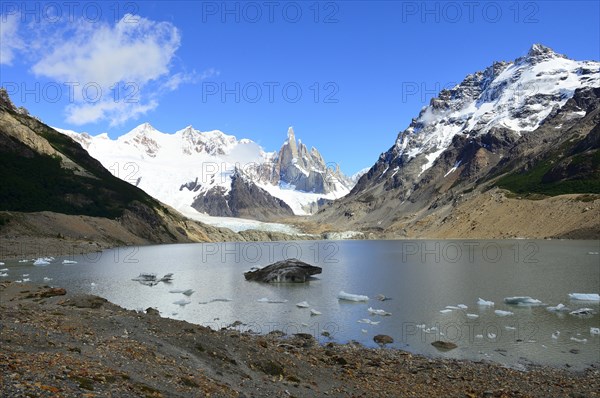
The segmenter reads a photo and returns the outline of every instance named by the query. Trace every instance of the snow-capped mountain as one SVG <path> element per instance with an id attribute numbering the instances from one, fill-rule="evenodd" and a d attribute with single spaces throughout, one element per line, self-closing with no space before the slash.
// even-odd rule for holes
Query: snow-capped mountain
<path id="1" fill-rule="evenodd" d="M 288 137 L 279 152 L 266 152 L 261 146 L 249 139 L 239 139 L 219 131 L 202 132 L 189 126 L 172 134 L 162 133 L 146 122 L 116 139 L 111 139 L 105 134 L 94 136 L 67 130 L 56 129 L 80 143 L 89 153 L 120 178 L 139 187 L 154 197 L 189 215 L 195 211 L 214 216 L 241 217 L 263 220 L 296 214 L 309 214 L 317 210 L 319 201 L 324 199 L 331 200 L 347 194 L 354 183 L 337 169 L 329 167 L 314 147 L 309 152 L 302 142 L 297 142 L 292 127 L 288 131 Z"/>
<path id="2" fill-rule="evenodd" d="M 548 156 L 555 162 L 581 152 L 581 156 L 588 155 L 587 151 L 595 149 L 592 136 L 597 129 L 598 95 L 600 84 L 600 62 L 572 60 L 540 44 L 534 44 L 527 54 L 511 62 L 496 62 L 484 70 L 469 75 L 454 88 L 441 91 L 397 137 L 394 145 L 379 157 L 378 161 L 358 181 L 350 194 L 321 212 L 321 219 L 330 223 L 345 222 L 365 227 L 395 228 L 413 217 L 425 216 L 441 206 L 454 203 L 462 197 L 462 192 L 468 192 L 489 181 L 491 185 L 499 175 L 521 169 L 528 171 L 541 159 Z M 559 183 L 558 176 L 563 179 L 573 175 L 568 166 L 563 164 L 561 169 L 544 176 L 544 182 Z M 590 165 L 578 175 L 593 179 L 594 162 L 590 159 Z M 582 140 L 593 144 L 575 145 Z M 569 155 L 565 148 L 573 151 Z"/>

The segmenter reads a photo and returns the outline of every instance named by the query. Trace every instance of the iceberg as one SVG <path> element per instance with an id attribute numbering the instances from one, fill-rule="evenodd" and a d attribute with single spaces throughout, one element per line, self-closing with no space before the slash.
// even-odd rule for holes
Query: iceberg
<path id="1" fill-rule="evenodd" d="M 476 337 L 475 338 L 479 339 L 483 339 L 483 335 L 482 334 L 478 334 L 474 336 Z"/>
<path id="2" fill-rule="evenodd" d="M 468 309 L 468 306 L 464 304 L 459 304 L 456 306 L 460 309 Z"/>
<path id="3" fill-rule="evenodd" d="M 198 303 L 200 304 L 208 304 L 214 302 L 228 302 L 233 301 L 232 299 L 228 298 L 215 298 L 208 301 L 200 302 Z"/>
<path id="4" fill-rule="evenodd" d="M 8 275 L 8 273 L 4 272 L 0 272 L 0 277 L 7 277 Z"/>
<path id="5" fill-rule="evenodd" d="M 489 339 L 494 339 L 498 336 L 495 333 L 489 332 L 487 335 Z"/>
<path id="6" fill-rule="evenodd" d="M 30 261 L 31 260 L 23 259 L 18 261 L 20 263 L 26 263 Z"/>
<path id="7" fill-rule="evenodd" d="M 4 272 L 8 271 L 8 268 L 2 268 L 1 270 L 0 268 L 0 272 Z"/>
<path id="8" fill-rule="evenodd" d="M 0 266 L 2 266 L 6 264 L 4 262 L 0 262 Z"/>
<path id="9" fill-rule="evenodd" d="M 285 299 L 282 300 L 272 299 L 271 299 L 265 297 L 257 300 L 258 302 L 265 303 L 276 303 L 274 304 L 281 303 L 285 303 L 289 301 Z"/>
<path id="10" fill-rule="evenodd" d="M 33 264 L 35 266 L 42 266 L 49 265 L 50 263 L 49 259 L 47 258 L 39 258 L 35 260 Z"/>
<path id="11" fill-rule="evenodd" d="M 571 300 L 588 301 L 600 301 L 600 294 L 592 293 L 569 293 L 569 297 Z"/>
<path id="12" fill-rule="evenodd" d="M 355 294 L 347 293 L 343 291 L 340 291 L 338 295 L 338 299 L 341 300 L 359 302 L 365 302 L 369 300 L 369 297 L 365 295 L 359 295 Z"/>
<path id="13" fill-rule="evenodd" d="M 311 316 L 315 316 L 323 314 L 321 312 L 314 309 L 310 309 L 310 312 Z"/>
<path id="14" fill-rule="evenodd" d="M 391 316 L 391 313 L 381 309 L 374 309 L 370 307 L 369 306 L 368 311 L 369 313 L 374 315 L 387 316 Z"/>
<path id="15" fill-rule="evenodd" d="M 191 301 L 190 300 L 182 299 L 174 302 L 172 303 L 180 306 L 184 306 L 191 303 Z"/>
<path id="16" fill-rule="evenodd" d="M 593 309 L 589 308 L 582 308 L 570 312 L 569 314 L 571 315 L 580 316 L 584 316 L 591 315 L 595 314 L 595 311 Z"/>
<path id="17" fill-rule="evenodd" d="M 194 290 L 192 289 L 188 289 L 184 291 L 181 293 L 187 296 L 191 296 L 194 292 Z"/>
<path id="18" fill-rule="evenodd" d="M 372 321 L 369 319 L 363 319 L 356 321 L 359 323 L 374 325 L 378 325 L 380 322 L 381 321 Z"/>
<path id="19" fill-rule="evenodd" d="M 552 333 L 552 338 L 556 340 L 557 339 L 558 339 L 560 335 L 560 331 L 556 331 Z"/>
<path id="20" fill-rule="evenodd" d="M 546 307 L 547 310 L 553 312 L 563 312 L 570 311 L 564 304 L 560 303 L 556 306 L 552 306 Z"/>
<path id="21" fill-rule="evenodd" d="M 457 310 L 461 308 L 457 306 L 453 306 L 449 305 L 444 308 L 452 310 Z"/>
<path id="22" fill-rule="evenodd" d="M 53 278 L 47 277 L 43 277 L 44 282 L 45 281 L 49 281 L 53 280 Z"/>
<path id="23" fill-rule="evenodd" d="M 440 310 L 440 313 L 446 314 L 451 312 L 454 310 L 450 309 L 442 309 L 444 310 Z"/>
<path id="24" fill-rule="evenodd" d="M 504 303 L 506 304 L 513 305 L 528 306 L 541 305 L 542 303 L 540 300 L 534 299 L 528 296 L 517 296 L 513 297 L 508 297 L 504 298 Z"/>
<path id="25" fill-rule="evenodd" d="M 508 326 L 508 325 L 504 327 L 506 330 L 509 330 L 513 331 L 511 330 L 516 330 L 516 327 L 512 326 Z"/>
<path id="26" fill-rule="evenodd" d="M 477 302 L 478 305 L 481 306 L 494 306 L 495 303 L 492 301 L 488 301 L 481 298 L 479 298 Z"/>
<path id="27" fill-rule="evenodd" d="M 466 314 L 467 318 L 471 319 L 475 319 L 479 318 L 479 315 L 470 313 L 468 313 Z"/>
<path id="28" fill-rule="evenodd" d="M 570 340 L 573 341 L 580 343 L 584 343 L 583 344 L 587 343 L 587 339 L 583 338 L 585 339 L 579 339 L 575 337 L 571 337 Z"/>
<path id="29" fill-rule="evenodd" d="M 309 308 L 309 303 L 308 305 L 307 301 L 301 301 L 303 302 L 296 303 L 296 306 L 300 308 Z"/>
<path id="30" fill-rule="evenodd" d="M 507 316 L 513 315 L 513 312 L 500 310 L 495 310 L 495 314 L 502 317 Z"/>
<path id="31" fill-rule="evenodd" d="M 69 260 L 63 260 L 62 264 L 77 264 L 77 261 Z"/>
<path id="32" fill-rule="evenodd" d="M 590 330 L 590 335 L 600 335 L 600 328 L 591 327 Z"/>

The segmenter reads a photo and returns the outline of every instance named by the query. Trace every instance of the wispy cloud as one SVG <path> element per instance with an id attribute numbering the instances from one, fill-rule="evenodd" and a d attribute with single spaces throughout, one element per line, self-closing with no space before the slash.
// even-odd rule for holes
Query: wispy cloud
<path id="1" fill-rule="evenodd" d="M 27 33 L 28 51 L 22 46 L 23 38 L 18 38 L 19 24 L 19 15 L 12 15 L 3 19 L 1 40 L 2 46 L 2 63 L 11 63 L 17 51 L 22 51 L 31 63 L 31 72 L 38 78 L 46 78 L 74 88 L 65 109 L 67 122 L 78 125 L 107 121 L 112 125 L 122 124 L 128 120 L 138 118 L 157 107 L 161 93 L 175 90 L 183 84 L 194 83 L 205 75 L 188 74 L 178 71 L 174 62 L 175 54 L 181 43 L 180 31 L 171 22 L 160 22 L 128 14 L 114 23 L 98 21 L 92 22 L 81 19 L 62 24 L 49 24 L 36 26 L 37 30 L 21 29 Z"/>
<path id="2" fill-rule="evenodd" d="M 0 15 L 0 64 L 11 65 L 16 52 L 24 48 L 24 42 L 19 36 L 18 32 L 19 24 L 19 16 L 15 14 L 11 15 Z"/>

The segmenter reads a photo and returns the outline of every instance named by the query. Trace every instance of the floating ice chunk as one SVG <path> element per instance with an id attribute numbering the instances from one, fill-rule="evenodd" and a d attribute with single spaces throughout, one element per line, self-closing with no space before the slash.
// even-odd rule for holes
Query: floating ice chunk
<path id="1" fill-rule="evenodd" d="M 9 270 L 8 268 L 2 268 L 1 270 L 0 268 L 0 272 L 5 272 Z"/>
<path id="2" fill-rule="evenodd" d="M 471 319 L 475 319 L 479 318 L 479 315 L 470 313 L 468 313 L 466 314 L 467 318 Z"/>
<path id="3" fill-rule="evenodd" d="M 588 255 L 599 255 L 600 253 L 600 252 L 596 252 L 590 251 L 592 252 L 588 252 Z"/>
<path id="4" fill-rule="evenodd" d="M 556 306 L 552 306 L 546 307 L 547 310 L 553 312 L 564 312 L 569 311 L 569 307 L 568 309 L 564 304 L 560 303 Z"/>
<path id="5" fill-rule="evenodd" d="M 214 302 L 228 302 L 233 301 L 232 299 L 228 298 L 215 298 L 208 301 L 200 302 L 198 303 L 200 304 L 206 304 Z"/>
<path id="6" fill-rule="evenodd" d="M 556 331 L 552 333 L 552 338 L 556 340 L 557 339 L 558 339 L 560 335 L 560 331 Z"/>
<path id="7" fill-rule="evenodd" d="M 23 283 L 23 281 L 21 280 L 16 280 L 13 282 L 18 283 Z"/>
<path id="8" fill-rule="evenodd" d="M 27 277 L 31 274 L 22 274 L 23 277 Z"/>
<path id="9" fill-rule="evenodd" d="M 516 330 L 516 327 L 510 326 L 506 325 L 508 326 L 503 327 L 507 330 L 512 330 L 510 331 L 515 330 Z"/>
<path id="10" fill-rule="evenodd" d="M 301 323 L 301 326 L 304 327 L 308 327 L 308 324 L 306 323 Z"/>
<path id="11" fill-rule="evenodd" d="M 310 312 L 311 316 L 317 316 L 322 314 L 321 312 L 314 309 L 310 309 Z"/>
<path id="12" fill-rule="evenodd" d="M 363 319 L 356 321 L 359 323 L 374 325 L 378 325 L 380 322 L 381 321 L 372 321 L 369 319 Z"/>
<path id="13" fill-rule="evenodd" d="M 600 335 L 600 328 L 591 327 L 590 330 L 590 335 Z"/>
<path id="14" fill-rule="evenodd" d="M 31 260 L 26 259 L 23 259 L 18 261 L 20 263 L 26 263 L 30 261 Z"/>
<path id="15" fill-rule="evenodd" d="M 479 298 L 477 302 L 478 305 L 481 306 L 494 306 L 495 303 L 492 301 L 488 301 L 481 298 Z"/>
<path id="16" fill-rule="evenodd" d="M 359 295 L 355 294 L 347 293 L 343 291 L 340 291 L 338 295 L 338 299 L 348 301 L 360 302 L 367 301 L 369 300 L 368 296 L 364 295 Z"/>
<path id="17" fill-rule="evenodd" d="M 365 329 L 361 329 L 361 332 L 365 334 L 369 332 Z"/>
<path id="18" fill-rule="evenodd" d="M 368 310 L 370 314 L 384 316 L 391 316 L 391 313 L 388 312 L 382 309 L 374 309 L 370 307 L 369 306 Z"/>
<path id="19" fill-rule="evenodd" d="M 589 308 L 582 308 L 570 312 L 571 315 L 580 316 L 584 316 L 591 315 L 595 314 L 595 311 L 593 309 Z"/>
<path id="20" fill-rule="evenodd" d="M 93 282 L 92 282 L 89 284 L 93 287 L 97 286 L 97 284 Z"/>
<path id="21" fill-rule="evenodd" d="M 8 275 L 8 273 L 4 272 L 0 272 L 0 277 L 7 277 Z"/>
<path id="22" fill-rule="evenodd" d="M 0 262 L 0 266 L 2 266 L 6 264 L 4 262 Z"/>
<path id="23" fill-rule="evenodd" d="M 192 289 L 189 289 L 185 290 L 181 293 L 187 296 L 191 296 L 194 292 L 194 290 Z"/>
<path id="24" fill-rule="evenodd" d="M 77 261 L 71 260 L 63 260 L 62 264 L 77 264 Z"/>
<path id="25" fill-rule="evenodd" d="M 301 301 L 303 302 L 296 303 L 296 306 L 300 308 L 309 308 L 309 303 L 308 305 L 307 301 Z"/>
<path id="26" fill-rule="evenodd" d="M 46 281 L 50 281 L 54 279 L 49 277 L 48 277 L 44 277 L 43 280 Z"/>
<path id="27" fill-rule="evenodd" d="M 169 290 L 169 293 L 179 294 L 184 292 L 186 290 L 180 289 L 171 289 L 173 290 Z"/>
<path id="28" fill-rule="evenodd" d="M 51 264 L 49 263 L 51 262 L 47 259 L 43 258 L 39 258 L 34 261 L 33 265 L 38 266 L 43 266 Z"/>
<path id="29" fill-rule="evenodd" d="M 584 343 L 583 344 L 587 343 L 587 339 L 583 338 L 585 339 L 579 339 L 575 337 L 571 337 L 570 340 L 573 341 L 580 343 Z"/>
<path id="30" fill-rule="evenodd" d="M 540 300 L 534 299 L 528 296 L 517 296 L 513 297 L 510 297 L 504 298 L 504 303 L 507 304 L 511 305 L 530 306 L 541 305 L 542 303 Z"/>
<path id="31" fill-rule="evenodd" d="M 600 301 L 600 294 L 592 293 L 571 293 L 570 292 L 569 297 L 571 300 L 588 301 Z"/>
<path id="32" fill-rule="evenodd" d="M 30 280 L 30 278 L 23 278 L 23 282 L 29 282 Z"/>
<path id="33" fill-rule="evenodd" d="M 476 337 L 475 338 L 479 339 L 483 339 L 484 336 L 482 334 L 478 334 L 474 336 Z"/>
<path id="34" fill-rule="evenodd" d="M 494 339 L 498 336 L 495 333 L 489 332 L 487 335 L 489 339 Z"/>
<path id="35" fill-rule="evenodd" d="M 450 309 L 443 309 L 445 310 L 440 310 L 440 313 L 446 314 L 451 312 L 454 310 Z"/>
<path id="36" fill-rule="evenodd" d="M 426 325 L 424 324 L 418 324 L 417 323 L 416 328 L 421 329 L 425 329 L 426 327 Z"/>
<path id="37" fill-rule="evenodd" d="M 187 305 L 191 303 L 191 301 L 186 299 L 181 299 L 174 302 L 172 303 L 178 305 L 183 306 Z"/>
<path id="38" fill-rule="evenodd" d="M 459 304 L 456 306 L 460 309 L 468 309 L 468 306 L 464 304 Z"/>
<path id="39" fill-rule="evenodd" d="M 452 310 L 457 310 L 461 308 L 457 306 L 453 306 L 449 305 L 444 308 Z"/>
<path id="40" fill-rule="evenodd" d="M 281 303 L 285 303 L 289 301 L 285 299 L 282 300 L 276 299 L 270 299 L 265 297 L 257 300 L 258 302 L 267 303 L 276 303 L 274 304 Z"/>
<path id="41" fill-rule="evenodd" d="M 513 315 L 513 312 L 509 311 L 498 310 L 494 310 L 495 314 L 502 317 L 506 316 L 510 316 Z"/>

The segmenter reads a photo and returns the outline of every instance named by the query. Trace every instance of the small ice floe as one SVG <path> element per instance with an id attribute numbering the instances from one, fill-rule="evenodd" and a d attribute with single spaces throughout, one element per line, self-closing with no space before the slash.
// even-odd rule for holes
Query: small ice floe
<path id="1" fill-rule="evenodd" d="M 173 289 L 169 290 L 169 293 L 178 294 L 180 294 L 184 292 L 186 290 L 182 289 Z"/>
<path id="2" fill-rule="evenodd" d="M 48 265 L 51 263 L 49 258 L 39 258 L 35 260 L 33 264 L 35 266 L 43 266 Z"/>
<path id="3" fill-rule="evenodd" d="M 504 298 L 504 303 L 507 304 L 511 305 L 528 306 L 533 306 L 540 305 L 543 303 L 539 300 L 535 299 L 528 296 L 516 296 L 514 297 L 508 297 Z"/>
<path id="4" fill-rule="evenodd" d="M 483 339 L 484 336 L 482 334 L 478 334 L 474 336 L 476 337 L 475 338 L 479 339 Z"/>
<path id="5" fill-rule="evenodd" d="M 167 282 L 167 283 L 172 281 L 173 279 L 173 273 L 167 273 L 158 281 L 163 282 Z"/>
<path id="6" fill-rule="evenodd" d="M 384 301 L 391 300 L 391 298 L 387 297 L 386 296 L 382 294 L 378 294 L 375 298 L 380 301 Z"/>
<path id="7" fill-rule="evenodd" d="M 365 329 L 361 329 L 361 332 L 365 334 L 366 334 L 369 332 Z"/>
<path id="8" fill-rule="evenodd" d="M 22 274 L 23 277 L 27 277 L 31 274 Z"/>
<path id="9" fill-rule="evenodd" d="M 369 297 L 365 295 L 359 295 L 355 294 L 347 293 L 343 291 L 340 291 L 338 295 L 338 299 L 341 300 L 359 302 L 365 302 L 369 300 Z"/>
<path id="10" fill-rule="evenodd" d="M 300 308 L 309 308 L 309 303 L 308 305 L 307 301 L 301 301 L 303 302 L 296 303 L 296 306 Z"/>
<path id="11" fill-rule="evenodd" d="M 488 301 L 481 298 L 479 298 L 477 302 L 478 305 L 481 306 L 493 306 L 496 304 L 492 301 Z"/>
<path id="12" fill-rule="evenodd" d="M 564 305 L 565 304 L 560 303 L 556 306 L 552 306 L 546 307 L 547 310 L 553 312 L 566 312 L 571 310 Z"/>
<path id="13" fill-rule="evenodd" d="M 191 301 L 186 299 L 181 299 L 174 302 L 172 303 L 180 306 L 184 306 L 187 305 L 191 303 Z"/>
<path id="14" fill-rule="evenodd" d="M 587 339 L 583 338 L 585 339 L 579 339 L 575 337 L 571 337 L 570 340 L 573 341 L 574 341 L 578 343 L 583 343 L 583 344 L 587 343 Z"/>
<path id="15" fill-rule="evenodd" d="M 31 260 L 26 259 L 23 259 L 18 261 L 20 263 L 26 263 L 30 261 Z"/>
<path id="16" fill-rule="evenodd" d="M 392 314 L 382 309 L 374 309 L 370 307 L 369 306 L 368 311 L 369 313 L 373 315 L 387 316 L 391 316 Z"/>
<path id="17" fill-rule="evenodd" d="M 154 286 L 161 282 L 170 283 L 173 278 L 173 273 L 166 274 L 162 278 L 158 279 L 157 274 L 153 273 L 140 273 L 137 278 L 132 278 L 133 281 L 137 281 L 144 285 L 150 286 Z"/>
<path id="18" fill-rule="evenodd" d="M 590 327 L 590 335 L 600 335 L 600 328 L 592 327 Z"/>
<path id="19" fill-rule="evenodd" d="M 0 266 L 2 266 L 6 264 L 4 262 L 0 262 Z"/>
<path id="20" fill-rule="evenodd" d="M 600 252 L 597 252 L 591 251 L 587 253 L 589 254 L 587 255 L 599 255 L 600 253 Z"/>
<path id="21" fill-rule="evenodd" d="M 450 309 L 442 309 L 444 310 L 440 310 L 440 313 L 445 314 L 450 313 L 454 310 Z"/>
<path id="22" fill-rule="evenodd" d="M 43 277 L 44 282 L 45 281 L 50 281 L 54 279 L 50 277 L 49 277 Z"/>
<path id="23" fill-rule="evenodd" d="M 301 326 L 303 327 L 307 327 L 310 326 L 306 323 L 301 323 Z"/>
<path id="24" fill-rule="evenodd" d="M 457 306 L 455 306 L 449 305 L 444 308 L 452 310 L 457 310 L 461 308 Z"/>
<path id="25" fill-rule="evenodd" d="M 285 299 L 282 300 L 278 299 L 271 299 L 264 297 L 259 299 L 256 301 L 263 303 L 272 303 L 276 304 L 281 303 L 285 303 L 289 301 Z"/>
<path id="26" fill-rule="evenodd" d="M 510 316 L 514 314 L 513 312 L 509 311 L 500 310 L 496 310 L 494 311 L 497 316 L 505 317 L 506 316 Z"/>
<path id="27" fill-rule="evenodd" d="M 498 336 L 495 333 L 489 332 L 487 335 L 489 339 L 494 339 Z"/>
<path id="28" fill-rule="evenodd" d="M 581 308 L 570 312 L 569 314 L 571 315 L 578 316 L 586 316 L 595 314 L 595 312 L 593 309 L 589 308 Z"/>
<path id="29" fill-rule="evenodd" d="M 72 260 L 64 260 L 63 259 L 62 264 L 76 264 L 79 262 Z"/>
<path id="30" fill-rule="evenodd" d="M 0 277 L 7 277 L 8 275 L 8 273 L 4 272 L 0 272 Z"/>
<path id="31" fill-rule="evenodd" d="M 479 315 L 470 313 L 468 313 L 466 314 L 467 318 L 471 319 L 475 319 L 479 318 Z"/>
<path id="32" fill-rule="evenodd" d="M 381 321 L 372 321 L 369 319 L 363 319 L 356 321 L 359 323 L 374 325 L 378 325 L 380 322 Z"/>
<path id="33" fill-rule="evenodd" d="M 24 282 L 28 282 L 32 279 L 28 278 L 23 278 L 22 282 L 23 281 Z"/>
<path id="34" fill-rule="evenodd" d="M 93 287 L 97 286 L 97 284 L 93 282 L 92 282 L 89 284 Z"/>
<path id="35" fill-rule="evenodd" d="M 504 327 L 506 330 L 510 330 L 511 331 L 516 330 L 516 327 L 510 326 L 506 325 L 508 326 L 504 326 Z"/>
<path id="36" fill-rule="evenodd" d="M 421 329 L 425 329 L 426 327 L 426 325 L 424 324 L 418 324 L 417 323 L 416 328 Z"/>
<path id="37" fill-rule="evenodd" d="M 181 293 L 187 296 L 191 296 L 195 291 L 192 289 L 189 289 L 185 290 Z"/>
<path id="38" fill-rule="evenodd" d="M 552 339 L 558 340 L 556 339 L 558 339 L 560 335 L 560 331 L 556 331 L 552 333 Z"/>
<path id="39" fill-rule="evenodd" d="M 600 294 L 592 293 L 569 293 L 569 297 L 571 300 L 586 301 L 600 301 Z"/>
<path id="40" fill-rule="evenodd" d="M 21 280 L 16 280 L 13 282 L 18 283 L 23 283 L 23 281 Z"/>
<path id="41" fill-rule="evenodd" d="M 459 304 L 456 306 L 460 309 L 468 309 L 468 306 L 464 304 Z"/>
<path id="42" fill-rule="evenodd" d="M 310 309 L 310 312 L 311 316 L 317 316 L 322 314 L 321 312 L 314 309 Z"/>
<path id="43" fill-rule="evenodd" d="M 0 272 L 5 272 L 9 270 L 8 268 L 2 268 L 1 270 L 0 268 Z"/>

